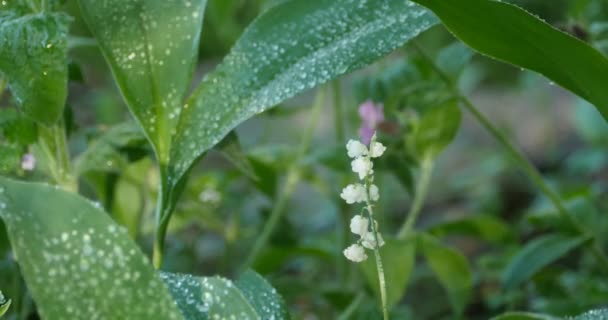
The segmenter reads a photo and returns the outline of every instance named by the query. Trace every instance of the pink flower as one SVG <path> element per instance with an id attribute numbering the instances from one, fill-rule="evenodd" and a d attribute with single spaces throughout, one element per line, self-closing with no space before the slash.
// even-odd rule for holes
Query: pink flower
<path id="1" fill-rule="evenodd" d="M 24 155 L 23 156 L 21 160 L 21 168 L 26 171 L 33 171 L 36 165 L 36 160 L 33 154 L 28 153 Z"/>
<path id="2" fill-rule="evenodd" d="M 383 104 L 375 104 L 372 100 L 367 100 L 360 105 L 358 111 L 362 121 L 361 127 L 359 129 L 359 134 L 361 139 L 364 144 L 369 144 L 373 135 L 376 130 L 377 126 L 384 121 Z"/>

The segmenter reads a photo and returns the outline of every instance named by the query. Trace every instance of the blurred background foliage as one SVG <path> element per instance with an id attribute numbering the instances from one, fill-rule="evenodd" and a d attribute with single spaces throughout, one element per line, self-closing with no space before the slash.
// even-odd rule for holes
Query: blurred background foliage
<path id="1" fill-rule="evenodd" d="M 313 122 L 313 140 L 304 157 L 296 156 L 309 120 L 315 92 L 306 93 L 244 123 L 195 167 L 170 226 L 164 270 L 202 275 L 218 274 L 231 275 L 239 270 L 284 189 L 287 170 L 295 170 L 298 179 L 293 193 L 287 200 L 278 228 L 253 264 L 287 300 L 295 319 L 374 319 L 379 317 L 374 292 L 359 266 L 347 262 L 340 251 L 350 242 L 347 222 L 357 209 L 344 206 L 338 194 L 351 177 L 344 146 L 347 139 L 356 137 L 359 125 L 358 106 L 368 100 L 384 105 L 385 121 L 379 126 L 379 139 L 388 146 L 388 155 L 376 166 L 381 195 L 378 211 L 384 235 L 396 234 L 412 202 L 422 153 L 416 131 L 442 102 L 449 102 L 453 94 L 418 49 L 429 54 L 492 121 L 512 138 L 564 198 L 577 219 L 594 230 L 606 245 L 608 226 L 608 126 L 593 107 L 535 74 L 471 53 L 440 25 L 421 35 L 414 46 L 408 45 L 366 69 L 351 74 L 325 87 L 327 93 L 319 122 Z M 562 254 L 541 269 L 533 270 L 534 255 L 522 266 L 513 266 L 514 258 L 525 244 L 556 231 L 569 232 L 549 202 L 511 162 L 506 152 L 464 111 L 456 137 L 444 137 L 447 147 L 437 158 L 429 193 L 416 229 L 434 237 L 422 239 L 424 248 L 439 248 L 435 257 L 418 252 L 405 294 L 393 310 L 394 319 L 486 319 L 507 310 L 528 310 L 559 315 L 573 315 L 608 302 L 608 283 L 587 252 L 562 247 Z M 85 195 L 101 204 L 150 253 L 152 243 L 153 213 L 159 181 L 151 149 L 133 123 L 108 69 L 79 14 L 75 0 L 56 4 L 75 18 L 71 28 L 69 103 L 65 116 L 70 129 L 70 147 Z M 209 0 L 200 48 L 199 79 L 218 63 L 250 22 L 276 0 Z M 518 4 L 557 27 L 608 53 L 608 3 L 603 0 L 516 0 Z M 21 169 L 21 158 L 35 139 L 34 125 L 14 110 L 12 98 L 6 91 L 0 101 L 1 171 L 27 180 L 44 180 L 44 161 L 39 157 L 34 171 Z M 0 226 L 0 281 L 4 295 L 14 300 L 9 319 L 35 319 L 35 305 L 25 296 L 14 295 L 24 287 L 9 247 L 4 228 Z M 444 279 L 470 277 L 471 286 L 453 293 Z M 530 274 L 514 286 L 504 285 L 509 272 Z M 407 268 L 395 253 L 396 272 Z M 438 273 L 432 259 L 450 267 Z M 452 249 L 467 257 L 464 265 L 454 255 Z"/>

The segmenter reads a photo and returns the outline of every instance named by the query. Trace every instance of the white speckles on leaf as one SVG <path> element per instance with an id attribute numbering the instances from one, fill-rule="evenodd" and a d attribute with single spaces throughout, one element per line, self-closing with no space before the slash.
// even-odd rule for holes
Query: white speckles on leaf
<path id="1" fill-rule="evenodd" d="M 206 0 L 189 1 L 175 0 L 104 0 L 80 0 L 83 16 L 93 32 L 113 71 L 116 80 L 131 111 L 144 130 L 162 161 L 168 161 L 172 133 L 177 123 L 185 92 L 189 87 L 198 52 L 198 46 Z"/>
<path id="2" fill-rule="evenodd" d="M 205 78 L 187 104 L 190 108 L 184 109 L 173 144 L 170 173 L 173 183 L 177 182 L 190 166 L 201 154 L 219 141 L 232 129 L 243 121 L 286 99 L 347 72 L 365 66 L 393 50 L 436 23 L 437 19 L 427 10 L 408 1 L 374 0 L 310 0 L 288 2 L 274 6 L 252 23 L 220 66 Z"/>
<path id="3" fill-rule="evenodd" d="M 197 277 L 189 275 L 161 273 L 161 277 L 169 288 L 185 318 L 190 319 L 215 319 L 262 320 L 273 319 L 280 320 L 289 319 L 289 315 L 283 301 L 276 292 L 263 278 L 251 271 L 247 271 L 235 282 L 219 277 Z"/>
<path id="4" fill-rule="evenodd" d="M 47 13 L 31 14 L 22 16 L 11 10 L 0 10 L 0 72 L 4 74 L 9 82 L 12 93 L 18 103 L 26 115 L 39 122 L 46 124 L 53 124 L 62 115 L 67 94 L 67 35 L 70 18 L 66 15 L 61 13 Z"/>
<path id="5" fill-rule="evenodd" d="M 0 193 L 0 202 L 6 204 L 6 208 L 0 210 L 0 216 L 5 222 L 13 248 L 23 274 L 41 315 L 45 319 L 183 319 L 176 305 L 149 262 L 123 228 L 117 227 L 107 214 L 97 208 L 90 202 L 78 196 L 47 185 L 21 182 L 0 178 L 0 184 L 4 192 Z"/>

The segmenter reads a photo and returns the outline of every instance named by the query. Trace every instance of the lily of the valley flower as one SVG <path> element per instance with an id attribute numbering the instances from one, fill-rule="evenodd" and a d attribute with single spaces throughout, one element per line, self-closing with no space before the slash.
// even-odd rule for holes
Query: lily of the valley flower
<path id="1" fill-rule="evenodd" d="M 352 233 L 360 236 L 363 237 L 367 234 L 368 234 L 369 220 L 366 218 L 360 215 L 355 215 L 351 220 L 350 225 L 350 229 Z"/>
<path id="2" fill-rule="evenodd" d="M 361 245 L 357 244 L 352 244 L 352 245 L 346 248 L 343 252 L 346 258 L 354 262 L 361 262 L 367 259 L 367 255 L 365 252 L 365 250 Z"/>
<path id="3" fill-rule="evenodd" d="M 361 157 L 357 158 L 351 162 L 352 171 L 358 174 L 359 175 L 359 179 L 363 179 L 368 176 L 372 174 L 373 174 L 373 164 L 369 158 L 367 157 Z"/>
<path id="4" fill-rule="evenodd" d="M 365 201 L 366 196 L 366 192 L 365 187 L 361 184 L 350 184 L 342 190 L 342 193 L 340 194 L 341 198 L 345 200 L 348 204 L 359 203 Z"/>
<path id="5" fill-rule="evenodd" d="M 385 151 L 386 147 L 376 140 L 375 134 L 373 134 L 368 146 L 359 141 L 349 140 L 346 146 L 348 156 L 355 159 L 351 163 L 352 171 L 358 174 L 360 180 L 365 182 L 361 183 L 350 184 L 343 189 L 340 195 L 348 204 L 366 202 L 365 210 L 372 216 L 371 202 L 379 201 L 379 188 L 373 183 L 373 165 L 372 158 L 380 157 Z M 343 252 L 346 258 L 355 262 L 360 262 L 366 260 L 365 248 L 375 250 L 384 245 L 384 240 L 377 231 L 378 227 L 374 219 L 374 228 L 370 231 L 370 223 L 369 219 L 361 215 L 355 215 L 350 222 L 350 231 L 354 234 L 359 236 L 359 240 L 354 244 L 345 249 Z M 375 235 L 372 230 L 376 229 Z"/>

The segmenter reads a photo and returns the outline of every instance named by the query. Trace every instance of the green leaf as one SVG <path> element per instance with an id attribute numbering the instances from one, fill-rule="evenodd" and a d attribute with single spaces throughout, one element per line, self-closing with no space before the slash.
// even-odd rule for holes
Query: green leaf
<path id="1" fill-rule="evenodd" d="M 559 319 L 548 315 L 524 312 L 509 312 L 504 314 L 494 317 L 490 320 L 557 320 Z"/>
<path id="2" fill-rule="evenodd" d="M 589 237 L 577 236 L 569 236 L 558 234 L 552 234 L 537 238 L 524 246 L 513 258 L 502 274 L 502 284 L 505 289 L 512 289 L 528 280 L 535 274 L 542 269 L 588 241 Z"/>
<path id="3" fill-rule="evenodd" d="M 11 172 L 15 170 L 19 167 L 22 153 L 20 147 L 14 144 L 6 143 L 4 141 L 0 141 L 0 173 L 4 173 Z"/>
<path id="4" fill-rule="evenodd" d="M 46 125 L 50 125 L 56 122 L 62 116 L 67 94 L 67 35 L 70 18 L 66 15 L 61 13 L 43 13 L 20 16 L 15 11 L 0 11 L 0 71 L 6 77 L 13 95 L 25 114 L 34 120 Z"/>
<path id="5" fill-rule="evenodd" d="M 353 5 L 351 0 L 311 0 L 307 1 L 287 1 L 272 7 L 253 22 L 243 34 L 224 61 L 210 74 L 206 76 L 186 105 L 181 117 L 177 133 L 174 139 L 169 176 L 173 184 L 177 184 L 182 176 L 201 154 L 217 143 L 236 126 L 247 119 L 299 93 L 346 73 L 364 66 L 385 55 L 436 23 L 435 17 L 424 9 L 408 1 L 370 0 Z"/>
<path id="6" fill-rule="evenodd" d="M 413 138 L 418 155 L 422 157 L 428 156 L 434 158 L 454 140 L 460 126 L 461 118 L 461 111 L 455 100 L 450 100 L 432 108 L 423 114 L 420 121 L 413 134 Z"/>
<path id="7" fill-rule="evenodd" d="M 86 150 L 75 159 L 74 166 L 75 173 L 78 176 L 91 171 L 115 171 L 127 165 L 127 159 L 121 154 L 119 149 L 141 144 L 144 137 L 140 129 L 133 123 L 128 122 L 111 127 L 108 131 L 88 146 Z"/>
<path id="8" fill-rule="evenodd" d="M 0 292 L 0 318 L 6 313 L 9 308 L 11 304 L 11 300 L 5 298 L 1 291 Z"/>
<path id="9" fill-rule="evenodd" d="M 431 226 L 427 231 L 436 237 L 441 238 L 447 235 L 455 234 L 460 235 L 467 235 L 480 238 L 493 243 L 500 244 L 506 241 L 514 238 L 511 228 L 507 223 L 495 217 L 488 215 L 481 214 L 443 222 L 436 225 Z"/>
<path id="10" fill-rule="evenodd" d="M 443 245 L 434 237 L 424 234 L 419 234 L 419 244 L 426 259 L 430 267 L 435 274 L 438 280 L 447 292 L 449 299 L 456 314 L 462 314 L 463 311 L 470 297 L 473 283 L 471 271 L 466 257 L 458 251 L 452 248 Z"/>
<path id="11" fill-rule="evenodd" d="M 0 111 L 0 133 L 5 137 L 7 141 L 23 146 L 26 146 L 34 143 L 37 138 L 37 132 L 35 123 L 13 108 L 2 108 Z"/>
<path id="12" fill-rule="evenodd" d="M 272 286 L 261 276 L 255 272 L 250 270 L 248 270 L 241 274 L 235 283 L 236 286 L 253 306 L 255 308 L 261 319 L 290 319 L 285 303 L 282 298 Z"/>
<path id="13" fill-rule="evenodd" d="M 236 282 L 220 277 L 198 277 L 190 275 L 176 274 L 162 272 L 161 277 L 169 288 L 186 320 L 195 319 L 274 319 L 281 320 L 290 318 L 281 298 L 277 295 L 275 290 L 271 287 L 258 275 L 248 270 Z"/>
<path id="14" fill-rule="evenodd" d="M 92 203 L 76 195 L 45 184 L 19 182 L 0 177 L 0 217 L 4 220 L 15 255 L 30 291 L 36 303 L 41 319 L 183 319 L 174 301 L 148 260 L 122 228 L 113 223 L 109 216 Z"/>
<path id="15" fill-rule="evenodd" d="M 573 318 L 571 319 L 574 320 L 599 320 L 608 319 L 608 309 L 596 309 L 598 310 L 594 310 L 588 311 L 584 313 Z"/>
<path id="16" fill-rule="evenodd" d="M 218 145 L 218 150 L 223 157 L 230 162 L 240 171 L 249 178 L 255 182 L 259 181 L 259 177 L 256 175 L 255 170 L 249 159 L 245 153 L 242 148 L 237 134 L 233 131 L 224 138 Z"/>
<path id="17" fill-rule="evenodd" d="M 101 1 L 95 0 L 79 0 L 84 19 L 97 40 L 105 57 L 111 68 L 117 83 L 131 111 L 154 146 L 161 164 L 167 164 L 171 138 L 182 109 L 184 96 L 189 86 L 197 58 L 201 30 L 206 0 L 136 0 L 127 2 L 120 0 Z"/>
<path id="18" fill-rule="evenodd" d="M 470 61 L 473 56 L 473 52 L 466 46 L 459 42 L 455 42 L 441 50 L 436 60 L 437 66 L 444 72 L 448 75 L 455 79 L 461 74 L 465 67 Z"/>
<path id="19" fill-rule="evenodd" d="M 400 301 L 406 291 L 411 274 L 414 268 L 416 243 L 411 239 L 404 240 L 392 239 L 385 239 L 385 245 L 381 247 L 380 252 L 383 264 L 387 286 L 387 303 L 390 308 Z M 377 270 L 373 253 L 367 260 L 361 263 L 361 267 L 368 284 L 380 300 L 380 295 Z"/>
<path id="20" fill-rule="evenodd" d="M 608 116 L 608 91 L 603 84 L 608 83 L 608 60 L 599 52 L 587 44 L 567 34 L 560 31 L 516 6 L 504 2 L 489 0 L 466 0 L 456 1 L 434 0 L 413 0 L 427 7 L 437 14 L 447 28 L 458 38 L 481 53 L 518 66 L 538 72 L 556 83 L 580 96 L 596 106 L 606 120 Z"/>

